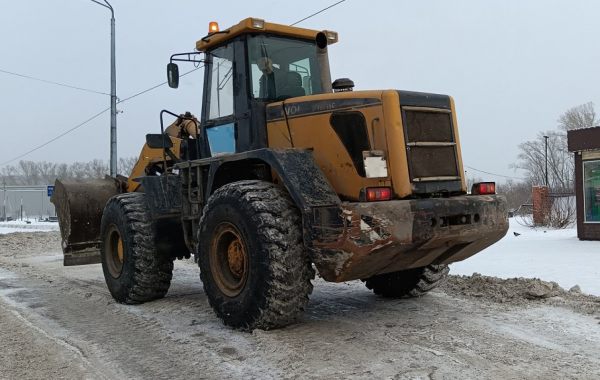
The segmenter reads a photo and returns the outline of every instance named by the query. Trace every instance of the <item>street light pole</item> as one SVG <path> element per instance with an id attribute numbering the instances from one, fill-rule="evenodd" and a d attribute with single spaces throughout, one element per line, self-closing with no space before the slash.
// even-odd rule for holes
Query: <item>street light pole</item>
<path id="1" fill-rule="evenodd" d="M 93 2 L 110 10 L 111 12 L 111 96 L 111 112 L 110 135 L 110 175 L 115 178 L 117 174 L 117 114 L 116 105 L 117 101 L 116 90 L 116 69 L 115 46 L 115 21 L 113 8 L 107 0 L 103 0 L 105 3 L 95 0 L 90 0 Z"/>
<path id="2" fill-rule="evenodd" d="M 548 186 L 548 140 L 549 136 L 544 135 L 545 143 L 545 184 L 547 188 Z"/>
<path id="3" fill-rule="evenodd" d="M 6 182 L 4 179 L 3 184 L 4 195 L 3 204 L 3 217 L 5 222 L 7 221 L 6 210 Z"/>

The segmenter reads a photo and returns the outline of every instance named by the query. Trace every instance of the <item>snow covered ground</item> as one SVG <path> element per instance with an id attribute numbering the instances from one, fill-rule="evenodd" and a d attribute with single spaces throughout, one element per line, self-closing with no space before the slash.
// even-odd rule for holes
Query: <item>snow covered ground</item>
<path id="1" fill-rule="evenodd" d="M 543 280 L 556 282 L 566 290 L 578 284 L 584 293 L 600 296 L 600 241 L 578 241 L 576 227 L 560 230 L 541 228 L 532 228 L 521 225 L 515 218 L 510 218 L 510 228 L 506 236 L 496 244 L 468 259 L 451 265 L 451 274 L 471 275 L 476 272 L 484 275 L 495 276 L 502 278 L 525 277 L 530 278 L 535 277 Z"/>
<path id="2" fill-rule="evenodd" d="M 18 221 L 7 221 L 9 222 L 0 221 L 0 234 L 4 234 L 18 232 L 48 231 L 58 231 L 59 227 L 57 222 L 48 222 L 38 221 L 33 219 L 29 219 L 29 222 L 17 220 Z"/>

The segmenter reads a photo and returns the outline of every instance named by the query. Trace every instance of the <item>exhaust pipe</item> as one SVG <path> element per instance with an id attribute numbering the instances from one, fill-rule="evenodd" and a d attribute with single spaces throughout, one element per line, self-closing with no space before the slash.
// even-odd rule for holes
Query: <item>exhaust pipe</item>
<path id="1" fill-rule="evenodd" d="M 316 57 L 321 71 L 321 83 L 322 93 L 329 93 L 333 92 L 330 69 L 328 57 L 327 47 L 328 41 L 327 35 L 323 32 L 319 32 L 316 37 L 317 51 Z"/>

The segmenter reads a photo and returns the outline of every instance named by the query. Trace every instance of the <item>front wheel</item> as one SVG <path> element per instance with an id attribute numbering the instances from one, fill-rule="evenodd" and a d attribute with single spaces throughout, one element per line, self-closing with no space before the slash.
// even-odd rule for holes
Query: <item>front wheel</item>
<path id="1" fill-rule="evenodd" d="M 315 274 L 303 245 L 301 219 L 298 211 L 286 192 L 281 188 L 268 182 L 258 181 L 240 181 L 223 186 L 212 195 L 206 205 L 200 222 L 199 241 L 199 263 L 204 290 L 215 313 L 226 325 L 245 330 L 278 328 L 292 323 L 308 302 L 308 297 L 312 290 L 311 280 Z"/>
<path id="2" fill-rule="evenodd" d="M 103 272 L 109 290 L 114 299 L 119 302 L 131 304 L 145 302 L 164 297 L 169 289 L 173 268 L 173 259 L 167 255 L 157 250 L 155 244 L 155 228 L 145 202 L 145 193 L 127 193 L 116 195 L 110 199 L 104 209 L 101 221 L 101 255 Z"/>

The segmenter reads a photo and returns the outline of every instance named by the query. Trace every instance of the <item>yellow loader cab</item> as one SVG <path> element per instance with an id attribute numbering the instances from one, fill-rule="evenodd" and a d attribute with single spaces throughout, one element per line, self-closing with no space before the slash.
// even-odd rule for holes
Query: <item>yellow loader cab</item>
<path id="1" fill-rule="evenodd" d="M 196 43 L 196 52 L 174 54 L 167 68 L 169 86 L 178 87 L 179 71 L 176 62 L 187 61 L 204 65 L 204 86 L 201 115 L 194 138 L 165 136 L 162 117 L 167 111 L 161 112 L 161 134 L 150 135 L 130 179 L 106 179 L 115 183 L 114 194 L 107 200 L 106 185 L 94 204 L 106 204 L 101 212 L 77 213 L 77 200 L 81 200 L 82 184 L 58 186 L 57 201 L 65 250 L 65 262 L 76 263 L 101 261 L 110 292 L 119 302 L 143 302 L 164 296 L 170 283 L 173 259 L 194 254 L 210 304 L 225 324 L 243 329 L 272 328 L 289 324 L 305 306 L 312 288 L 313 264 L 326 281 L 363 280 L 375 293 L 390 297 L 420 296 L 437 285 L 448 273 L 448 264 L 467 258 L 499 240 L 509 228 L 504 197 L 496 195 L 494 183 L 476 183 L 469 194 L 465 184 L 454 101 L 446 95 L 394 90 L 353 91 L 354 84 L 347 78 L 331 81 L 326 46 L 338 41 L 337 33 L 291 27 L 249 18 L 224 31 L 211 22 L 209 34 Z M 98 228 L 98 236 L 85 238 L 73 232 L 72 214 Z M 152 286 L 146 278 L 162 279 Z"/>

